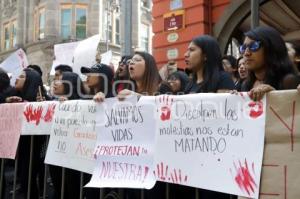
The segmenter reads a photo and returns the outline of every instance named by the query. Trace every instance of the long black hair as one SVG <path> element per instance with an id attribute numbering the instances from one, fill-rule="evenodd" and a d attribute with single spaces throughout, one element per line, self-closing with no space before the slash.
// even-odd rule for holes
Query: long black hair
<path id="1" fill-rule="evenodd" d="M 274 29 L 270 27 L 258 27 L 245 33 L 245 36 L 251 39 L 256 41 L 260 41 L 264 51 L 264 56 L 266 71 L 265 75 L 264 83 L 270 85 L 276 89 L 283 89 L 283 81 L 284 77 L 288 74 L 295 74 L 292 64 L 291 60 L 290 60 L 288 55 L 286 46 L 284 41 L 278 32 Z M 245 82 L 244 86 L 245 90 L 250 90 L 253 86 L 256 80 L 254 72 L 249 70 L 249 75 Z"/>
<path id="2" fill-rule="evenodd" d="M 198 37 L 197 37 L 192 40 L 192 43 L 201 48 L 202 52 L 206 57 L 206 59 L 204 63 L 203 76 L 203 82 L 201 83 L 201 87 L 199 91 L 197 92 L 216 92 L 218 88 L 218 83 L 220 75 L 220 71 L 224 71 L 223 67 L 222 66 L 222 56 L 220 48 L 216 39 L 209 35 L 203 35 Z M 188 91 L 196 80 L 196 74 L 194 74 L 194 80 L 187 86 L 186 91 Z"/>
<path id="3" fill-rule="evenodd" d="M 4 70 L 0 68 L 0 93 L 1 93 L 10 86 L 10 79 L 8 75 Z"/>
<path id="4" fill-rule="evenodd" d="M 134 53 L 138 55 L 139 55 L 144 59 L 145 63 L 145 68 L 144 77 L 142 81 L 142 92 L 148 93 L 149 95 L 153 95 L 154 93 L 158 91 L 159 85 L 161 81 L 161 80 L 157 67 L 155 59 L 152 55 L 146 52 L 142 52 L 138 51 Z"/>

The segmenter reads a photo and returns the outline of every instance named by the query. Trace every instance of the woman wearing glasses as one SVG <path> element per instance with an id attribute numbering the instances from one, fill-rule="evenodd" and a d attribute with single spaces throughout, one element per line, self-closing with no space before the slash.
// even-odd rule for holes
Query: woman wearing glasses
<path id="1" fill-rule="evenodd" d="M 245 81 L 242 88 L 243 91 L 250 91 L 250 97 L 254 100 L 260 100 L 264 94 L 273 90 L 295 89 L 298 84 L 298 80 L 293 69 L 293 66 L 288 56 L 287 49 L 283 40 L 280 35 L 275 29 L 268 27 L 258 27 L 245 33 L 245 39 L 243 45 L 240 46 L 240 53 L 243 55 L 245 63 L 248 69 L 249 73 L 248 77 Z"/>

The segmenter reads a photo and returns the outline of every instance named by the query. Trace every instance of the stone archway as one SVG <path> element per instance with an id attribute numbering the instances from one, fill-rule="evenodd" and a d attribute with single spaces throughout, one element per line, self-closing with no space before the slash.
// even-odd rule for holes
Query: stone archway
<path id="1" fill-rule="evenodd" d="M 234 30 L 250 15 L 251 7 L 251 1 L 249 0 L 240 0 L 238 1 L 231 1 L 231 2 L 226 9 L 224 13 L 220 18 L 220 19 L 214 26 L 213 31 L 213 35 L 218 41 L 220 45 L 221 51 L 224 52 Z M 266 2 L 270 0 L 260 0 L 260 5 Z"/>

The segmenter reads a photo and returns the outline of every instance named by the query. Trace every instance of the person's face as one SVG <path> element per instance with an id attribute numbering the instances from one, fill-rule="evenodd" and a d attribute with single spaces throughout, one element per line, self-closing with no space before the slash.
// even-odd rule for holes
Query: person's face
<path id="1" fill-rule="evenodd" d="M 181 88 L 181 81 L 175 77 L 173 76 L 171 76 L 168 80 L 168 82 L 170 86 L 173 93 L 179 92 Z"/>
<path id="2" fill-rule="evenodd" d="M 23 89 L 26 78 L 26 73 L 23 71 L 20 75 L 16 80 L 15 84 L 15 88 L 17 91 L 21 91 Z"/>
<path id="3" fill-rule="evenodd" d="M 118 69 L 118 76 L 122 78 L 123 77 L 125 77 L 128 71 L 128 66 L 127 68 L 128 64 L 129 66 L 130 60 L 126 60 L 128 61 L 124 61 L 120 62 Z"/>
<path id="4" fill-rule="evenodd" d="M 137 54 L 135 55 L 134 55 L 130 62 L 129 69 L 130 77 L 134 80 L 139 80 L 143 79 L 145 71 L 146 66 L 145 65 L 145 61 L 142 56 L 141 56 Z"/>
<path id="5" fill-rule="evenodd" d="M 59 79 L 54 80 L 53 87 L 53 93 L 56 95 L 63 95 L 64 93 L 64 86 L 62 80 L 62 75 L 61 75 L 57 77 Z"/>
<path id="6" fill-rule="evenodd" d="M 257 41 L 253 40 L 248 37 L 246 37 L 243 44 L 246 48 L 243 48 L 246 50 L 242 53 L 243 55 L 243 56 L 247 69 L 252 71 L 261 70 L 264 66 L 265 65 L 264 50 Z"/>
<path id="7" fill-rule="evenodd" d="M 201 68 L 203 64 L 205 59 L 205 55 L 203 53 L 201 48 L 197 46 L 192 42 L 191 42 L 188 47 L 188 49 L 184 55 L 185 58 L 185 62 L 187 66 L 187 68 L 195 72 L 196 71 L 200 69 L 198 68 Z"/>
<path id="8" fill-rule="evenodd" d="M 224 59 L 223 58 L 222 63 L 224 70 L 225 71 L 229 73 L 233 73 L 235 71 L 230 62 L 228 61 L 230 60 Z"/>
<path id="9" fill-rule="evenodd" d="M 62 77 L 62 72 L 59 70 L 55 70 L 54 80 L 60 80 Z"/>
<path id="10" fill-rule="evenodd" d="M 91 88 L 96 87 L 100 84 L 100 80 L 99 76 L 101 76 L 97 73 L 88 73 L 87 76 L 86 82 L 89 87 Z"/>
<path id="11" fill-rule="evenodd" d="M 248 75 L 248 70 L 245 65 L 245 63 L 243 59 L 240 59 L 238 65 L 238 69 L 239 75 L 241 79 L 246 79 Z"/>

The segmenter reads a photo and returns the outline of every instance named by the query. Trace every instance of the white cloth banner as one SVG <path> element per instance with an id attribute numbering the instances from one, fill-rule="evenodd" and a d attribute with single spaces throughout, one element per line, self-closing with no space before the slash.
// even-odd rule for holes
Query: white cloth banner
<path id="1" fill-rule="evenodd" d="M 55 59 L 53 62 L 51 70 L 50 75 L 54 75 L 55 73 L 55 67 L 61 64 L 65 64 L 71 66 L 71 67 L 73 66 L 74 52 L 76 48 L 80 42 L 72 42 L 68 43 L 58 44 L 54 45 L 54 49 Z"/>
<path id="2" fill-rule="evenodd" d="M 96 114 L 98 106 L 94 101 L 89 101 L 79 100 L 74 101 L 67 101 L 58 104 L 55 113 L 51 130 L 51 134 L 45 161 L 45 163 L 69 168 L 88 173 L 92 173 L 94 168 L 95 162 L 93 156 L 94 149 L 97 138 L 96 130 L 97 122 Z"/>
<path id="3" fill-rule="evenodd" d="M 94 154 L 97 162 L 94 171 L 92 178 L 87 187 L 120 187 L 141 188 L 145 188 L 149 189 L 153 187 L 156 181 L 154 174 L 153 176 L 154 162 L 154 151 L 156 122 L 154 116 L 154 111 L 153 106 L 136 103 L 136 98 L 134 99 L 122 102 L 115 98 L 107 99 L 103 105 L 104 110 L 98 113 L 98 117 L 104 122 L 97 130 L 99 136 L 97 142 Z"/>
<path id="4" fill-rule="evenodd" d="M 155 149 L 156 168 L 154 172 L 156 176 L 157 180 L 211 190 L 249 197 L 258 197 L 259 190 L 261 169 L 263 156 L 265 123 L 266 103 L 265 99 L 259 102 L 252 102 L 245 92 L 238 95 L 222 94 L 195 94 L 180 96 L 170 96 L 142 97 L 139 103 L 149 103 L 156 106 L 158 114 L 157 118 L 158 126 L 156 138 L 157 141 Z"/>
<path id="5" fill-rule="evenodd" d="M 41 102 L 36 102 L 26 103 L 26 104 L 23 111 L 22 120 L 22 128 L 21 135 L 50 135 L 50 132 L 55 111 L 55 109 L 59 102 L 55 101 L 45 101 Z"/>
<path id="6" fill-rule="evenodd" d="M 12 74 L 12 77 L 10 81 L 10 83 L 13 87 L 15 84 L 16 78 L 21 74 L 23 69 L 27 67 L 29 65 L 28 62 L 27 57 L 25 53 L 22 49 L 19 49 L 13 53 L 3 61 L 0 65 L 0 67 L 6 71 L 7 72 Z"/>

